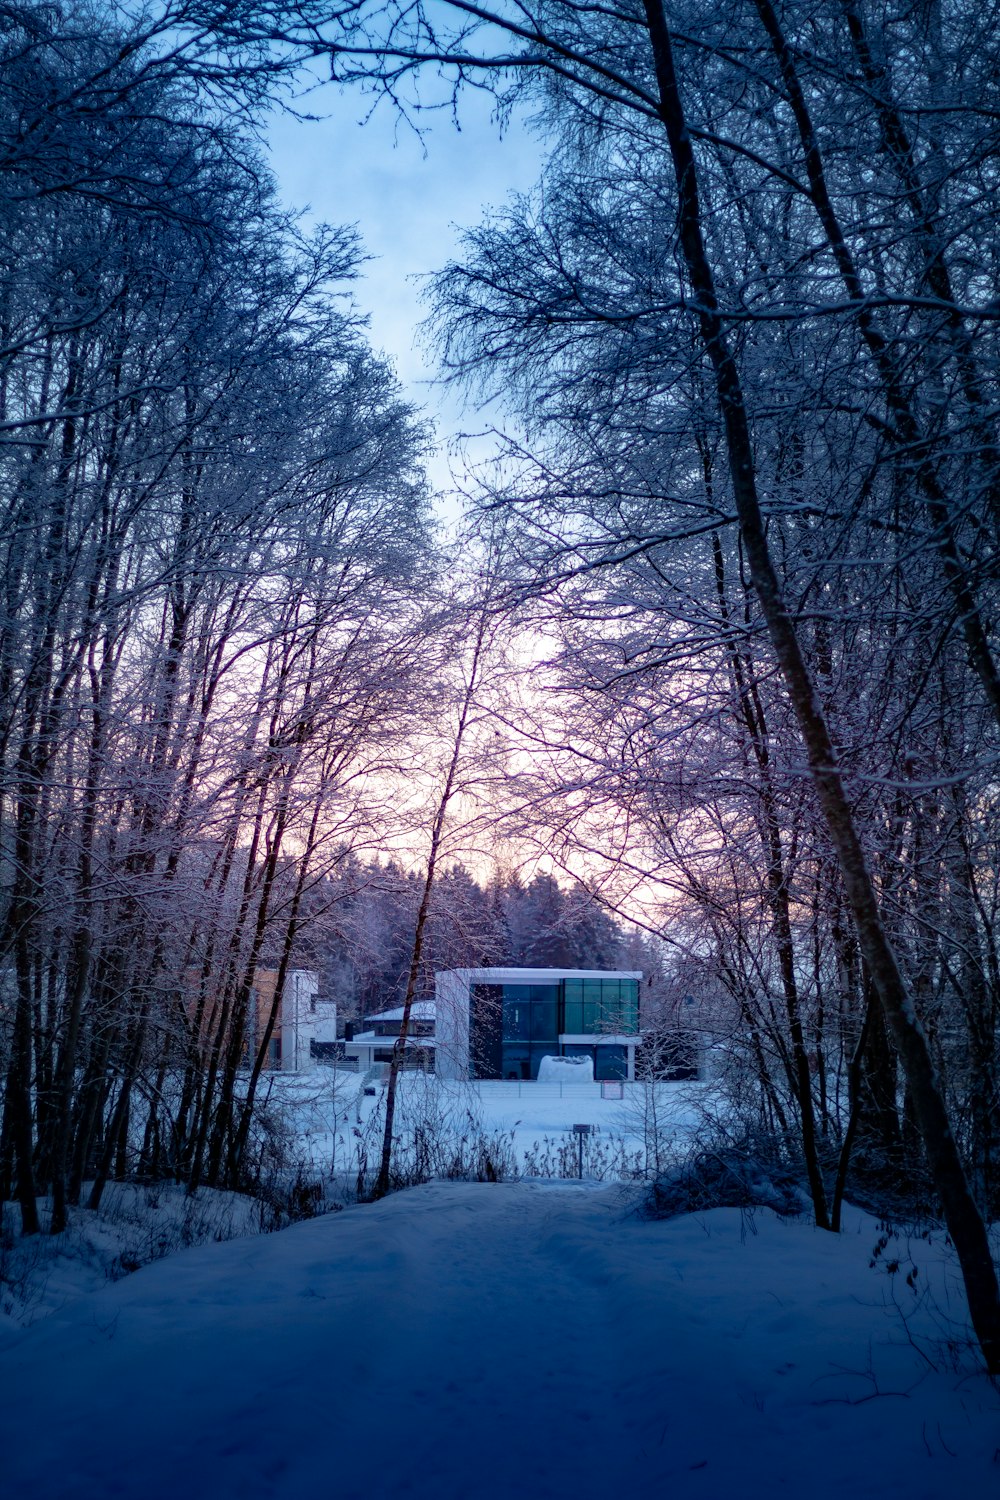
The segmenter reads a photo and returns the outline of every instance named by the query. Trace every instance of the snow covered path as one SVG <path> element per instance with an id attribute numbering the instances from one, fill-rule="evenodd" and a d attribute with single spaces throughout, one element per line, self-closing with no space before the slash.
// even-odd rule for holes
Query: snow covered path
<path id="1" fill-rule="evenodd" d="M 751 1233 L 736 1210 L 652 1224 L 631 1215 L 621 1189 L 542 1182 L 503 1185 L 435 1184 L 266 1237 L 198 1248 L 158 1263 L 26 1331 L 8 1332 L 0 1349 L 2 1482 L 5 1500 L 256 1500 L 260 1497 L 351 1500 L 587 1500 L 608 1494 L 683 1500 L 692 1497 L 809 1495 L 812 1500 L 942 1500 L 959 1486 L 970 1500 L 1000 1493 L 1000 1402 L 981 1377 L 933 1373 L 909 1342 L 896 1310 L 883 1304 L 888 1280 L 868 1268 L 874 1226 L 862 1218 L 840 1240 L 761 1211 Z M 930 1332 L 927 1310 L 914 1307 L 909 1326 L 922 1338 Z"/>

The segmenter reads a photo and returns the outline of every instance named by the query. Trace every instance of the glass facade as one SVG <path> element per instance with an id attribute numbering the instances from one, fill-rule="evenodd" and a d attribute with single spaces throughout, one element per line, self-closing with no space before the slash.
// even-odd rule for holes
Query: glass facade
<path id="1" fill-rule="evenodd" d="M 536 1077 L 542 1057 L 559 1053 L 560 984 L 506 984 L 498 987 L 502 1019 L 502 1040 L 499 1067 L 490 1077 L 528 1079 Z"/>
<path id="2" fill-rule="evenodd" d="M 589 1057 L 594 1063 L 594 1081 L 613 1081 L 626 1079 L 628 1075 L 628 1060 L 626 1047 L 618 1043 L 589 1046 L 582 1044 L 566 1044 L 563 1049 L 564 1056 Z"/>
<path id="3" fill-rule="evenodd" d="M 502 1060 L 503 991 L 501 986 L 480 984 L 471 986 L 469 1023 L 470 1031 L 470 1077 L 485 1079 L 501 1077 Z"/>
<path id="4" fill-rule="evenodd" d="M 635 1034 L 638 1030 L 638 982 L 633 979 L 569 979 L 563 980 L 565 1025 L 561 1029 L 568 1034 Z"/>
<path id="5" fill-rule="evenodd" d="M 595 1059 L 595 1079 L 618 1079 L 627 1076 L 627 1049 L 620 1044 L 560 1045 L 559 1035 L 638 1035 L 638 982 L 634 979 L 568 978 L 554 982 L 530 984 L 472 985 L 470 996 L 470 1073 L 473 1078 L 535 1079 L 544 1055 L 589 1055 Z"/>

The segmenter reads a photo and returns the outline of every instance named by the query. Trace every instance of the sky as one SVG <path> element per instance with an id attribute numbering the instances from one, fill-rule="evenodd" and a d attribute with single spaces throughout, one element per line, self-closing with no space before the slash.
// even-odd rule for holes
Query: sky
<path id="1" fill-rule="evenodd" d="M 331 223 L 356 223 L 369 257 L 355 292 L 359 309 L 370 317 L 371 344 L 391 359 L 408 398 L 434 417 L 442 448 L 430 468 L 431 481 L 440 489 L 449 485 L 447 443 L 460 431 L 478 430 L 485 421 L 463 407 L 459 394 L 432 387 L 436 371 L 433 351 L 417 343 L 417 327 L 427 311 L 421 304 L 422 278 L 442 267 L 458 250 L 460 231 L 478 224 L 490 206 L 500 206 L 511 192 L 528 190 L 537 178 L 541 152 L 522 119 L 516 117 L 502 130 L 492 115 L 492 102 L 485 94 L 469 91 L 459 103 L 459 129 L 447 108 L 420 116 L 422 138 L 382 100 L 372 109 L 373 100 L 359 91 L 323 85 L 299 100 L 298 107 L 325 118 L 299 121 L 286 114 L 272 119 L 268 133 L 271 161 L 285 206 L 310 210 L 311 218 Z"/>

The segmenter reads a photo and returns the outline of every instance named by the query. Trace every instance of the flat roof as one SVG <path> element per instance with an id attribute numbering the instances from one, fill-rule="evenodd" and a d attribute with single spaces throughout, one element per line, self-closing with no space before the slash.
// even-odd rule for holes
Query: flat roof
<path id="1" fill-rule="evenodd" d="M 346 1049 L 357 1044 L 367 1047 L 376 1046 L 391 1046 L 401 1040 L 398 1036 L 390 1035 L 380 1035 L 372 1031 L 355 1035 L 351 1040 L 345 1042 Z M 421 1036 L 409 1035 L 405 1040 L 406 1047 L 429 1048 L 435 1048 L 438 1042 L 433 1035 Z"/>
<path id="2" fill-rule="evenodd" d="M 424 1020 L 434 1020 L 436 1014 L 435 1001 L 426 999 L 412 1002 L 410 1013 L 411 1019 Z M 404 1007 L 401 1006 L 380 1012 L 365 1016 L 365 1021 L 379 1021 L 402 1020 L 404 1013 Z"/>
<path id="3" fill-rule="evenodd" d="M 551 982 L 569 978 L 594 979 L 629 979 L 642 980 L 642 971 L 628 971 L 567 968 L 490 967 L 486 968 L 460 968 L 437 972 L 435 977 L 440 978 L 449 974 L 457 975 L 467 982 L 506 983 L 536 983 Z"/>

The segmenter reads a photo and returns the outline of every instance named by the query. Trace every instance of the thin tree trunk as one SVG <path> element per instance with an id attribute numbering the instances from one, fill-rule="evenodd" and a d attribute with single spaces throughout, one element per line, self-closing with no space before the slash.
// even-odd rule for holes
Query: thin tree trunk
<path id="1" fill-rule="evenodd" d="M 796 974 L 790 897 L 783 844 L 774 791 L 766 720 L 756 685 L 734 646 L 730 653 L 730 664 L 742 717 L 758 768 L 761 815 L 757 825 L 766 867 L 766 887 L 791 1043 L 790 1085 L 799 1110 L 801 1143 L 817 1228 L 827 1229 L 831 1227 L 818 1149 L 814 1101 Z M 713 549 L 717 592 L 724 626 L 729 633 L 730 615 L 726 592 L 724 562 L 718 535 L 713 532 Z"/>
<path id="2" fill-rule="evenodd" d="M 839 1155 L 830 1214 L 830 1229 L 838 1234 L 841 1228 L 842 1210 L 850 1162 L 860 1120 L 863 1074 L 863 1062 L 870 1027 L 874 998 L 872 994 L 866 1009 L 859 1038 L 848 1068 L 848 1092 L 849 1108 L 848 1121 Z"/>
<path id="3" fill-rule="evenodd" d="M 131 1093 L 137 1074 L 145 1039 L 148 1016 L 148 998 L 144 996 L 140 1016 L 137 1021 L 132 1041 L 122 1075 L 119 1092 L 105 1138 L 104 1147 L 87 1205 L 90 1210 L 97 1211 L 113 1165 L 117 1158 L 119 1178 L 125 1175 L 122 1166 L 126 1155 Z"/>
<path id="4" fill-rule="evenodd" d="M 419 977 L 426 926 L 449 807 L 455 792 L 464 739 L 468 726 L 487 636 L 488 618 L 484 604 L 479 617 L 473 652 L 448 767 L 432 827 L 426 872 L 414 930 L 414 937 L 404 999 L 400 1032 L 393 1048 L 386 1091 L 386 1113 L 379 1171 L 371 1197 L 377 1200 L 389 1193 L 395 1110 L 398 1080 L 408 1036 L 413 1002 Z"/>
<path id="5" fill-rule="evenodd" d="M 860 333 L 882 381 L 886 402 L 896 424 L 898 442 L 912 455 L 913 473 L 924 497 L 940 562 L 951 592 L 970 661 L 980 679 L 995 721 L 1000 728 L 1000 678 L 981 615 L 961 559 L 946 495 L 929 456 L 929 446 L 906 393 L 900 363 L 880 330 L 865 294 L 861 277 L 828 190 L 823 159 L 793 57 L 770 0 L 753 0 L 777 61 L 801 141 L 812 201 L 850 301 Z"/>

